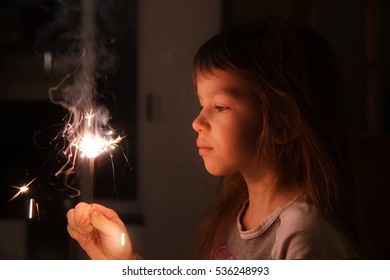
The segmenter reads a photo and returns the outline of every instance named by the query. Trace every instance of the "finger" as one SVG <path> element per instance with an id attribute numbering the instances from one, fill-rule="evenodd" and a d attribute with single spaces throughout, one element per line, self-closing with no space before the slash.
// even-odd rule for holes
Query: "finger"
<path id="1" fill-rule="evenodd" d="M 67 227 L 67 230 L 70 236 L 75 240 L 81 244 L 79 245 L 81 245 L 88 241 L 89 237 L 89 235 L 86 235 L 80 232 L 71 226 L 69 224 Z"/>
<path id="2" fill-rule="evenodd" d="M 68 225 L 72 227 L 72 228 L 81 232 L 81 228 L 80 227 L 76 221 L 75 216 L 75 212 L 76 212 L 74 208 L 73 208 L 68 211 L 66 216 L 67 216 Z"/>
<path id="3" fill-rule="evenodd" d="M 69 225 L 75 230 L 82 234 L 90 234 L 92 228 L 89 222 L 90 221 L 88 212 L 90 208 L 89 204 L 83 203 L 79 203 L 74 209 L 70 209 L 67 214 L 68 222 Z"/>
<path id="4" fill-rule="evenodd" d="M 75 209 L 73 208 L 69 210 L 68 211 L 66 215 L 68 224 L 73 224 L 75 223 L 74 219 L 74 215 Z"/>
<path id="5" fill-rule="evenodd" d="M 76 205 L 74 217 L 76 225 L 82 228 L 87 227 L 90 223 L 90 219 L 89 214 L 91 206 L 89 204 L 82 202 L 81 202 Z"/>
<path id="6" fill-rule="evenodd" d="M 104 233 L 107 233 L 110 221 L 110 220 L 105 217 L 97 208 L 93 207 L 92 211 L 91 212 L 91 223 L 93 227 Z"/>
<path id="7" fill-rule="evenodd" d="M 118 217 L 118 215 L 113 209 L 105 207 L 105 206 L 98 204 L 93 204 L 92 206 L 93 210 L 98 210 L 101 214 L 107 218 L 107 219 L 112 220 Z"/>
<path id="8" fill-rule="evenodd" d="M 75 208 L 74 210 L 73 208 L 69 210 L 66 215 L 67 217 L 68 224 L 68 228 L 72 228 L 73 230 L 78 232 L 81 234 L 86 234 L 90 232 L 90 229 L 86 228 L 82 228 L 76 223 L 75 216 Z"/>

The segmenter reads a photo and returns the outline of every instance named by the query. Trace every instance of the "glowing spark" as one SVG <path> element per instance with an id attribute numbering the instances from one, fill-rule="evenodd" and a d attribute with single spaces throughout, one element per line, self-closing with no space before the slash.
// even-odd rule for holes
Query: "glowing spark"
<path id="1" fill-rule="evenodd" d="M 23 186 L 21 187 L 20 188 L 20 192 L 23 193 L 27 192 L 29 189 L 27 186 Z"/>
<path id="2" fill-rule="evenodd" d="M 78 138 L 76 138 L 73 144 L 80 152 L 82 157 L 86 157 L 90 159 L 94 159 L 104 152 L 114 148 L 117 143 L 121 140 L 121 137 L 113 138 L 114 133 L 110 128 L 107 132 L 102 128 L 99 129 L 92 121 L 95 116 L 92 112 L 88 113 L 84 113 L 84 117 L 87 121 L 87 126 Z"/>
<path id="3" fill-rule="evenodd" d="M 81 157 L 86 157 L 92 159 L 97 157 L 102 153 L 114 148 L 116 143 L 118 143 L 121 139 L 122 138 L 118 137 L 114 139 L 110 137 L 106 136 L 106 137 L 95 134 L 95 135 L 88 133 L 86 133 L 80 140 L 80 142 L 75 144 L 76 148 L 81 152 Z"/>
<path id="4" fill-rule="evenodd" d="M 74 172 L 78 155 L 83 158 L 85 157 L 90 159 L 94 159 L 103 153 L 112 150 L 116 148 L 123 137 L 115 133 L 108 124 L 108 118 L 106 113 L 99 110 L 93 113 L 92 109 L 89 113 L 82 113 L 79 118 L 76 108 L 72 112 L 71 117 L 65 127 L 64 131 L 57 136 L 65 138 L 70 143 L 67 144 L 62 152 L 67 159 L 66 163 L 54 174 L 57 176 L 63 172 L 66 174 L 71 174 Z"/>
<path id="5" fill-rule="evenodd" d="M 11 187 L 18 189 L 19 191 L 5 204 L 7 204 L 15 199 L 20 195 L 25 193 L 29 191 L 29 188 L 30 184 L 37 178 L 33 178 L 35 179 L 32 179 L 29 183 L 19 187 L 17 186 L 13 186 Z"/>

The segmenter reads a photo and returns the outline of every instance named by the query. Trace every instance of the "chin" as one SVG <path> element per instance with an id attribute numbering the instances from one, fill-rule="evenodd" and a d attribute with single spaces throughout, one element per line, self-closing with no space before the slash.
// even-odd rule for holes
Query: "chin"
<path id="1" fill-rule="evenodd" d="M 225 176 L 233 173 L 236 172 L 229 169 L 220 166 L 216 166 L 205 163 L 205 167 L 208 172 L 209 173 L 214 176 Z"/>

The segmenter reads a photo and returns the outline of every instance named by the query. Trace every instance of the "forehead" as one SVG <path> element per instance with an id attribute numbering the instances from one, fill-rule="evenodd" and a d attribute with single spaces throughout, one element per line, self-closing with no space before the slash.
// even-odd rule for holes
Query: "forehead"
<path id="1" fill-rule="evenodd" d="M 254 91 L 252 86 L 248 79 L 247 79 L 238 73 L 231 71 L 225 71 L 216 69 L 206 74 L 199 74 L 197 77 L 196 84 L 198 92 L 199 97 L 207 96 L 211 94 L 220 95 L 225 95 L 236 98 L 247 97 L 250 95 L 254 96 Z"/>

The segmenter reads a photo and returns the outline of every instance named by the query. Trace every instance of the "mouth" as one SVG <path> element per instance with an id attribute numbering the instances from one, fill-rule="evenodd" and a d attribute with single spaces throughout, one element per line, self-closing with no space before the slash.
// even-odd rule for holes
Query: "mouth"
<path id="1" fill-rule="evenodd" d="M 202 141 L 201 140 L 197 140 L 197 146 L 199 150 L 199 155 L 201 156 L 205 156 L 210 153 L 213 149 L 213 148 L 209 146 Z"/>

